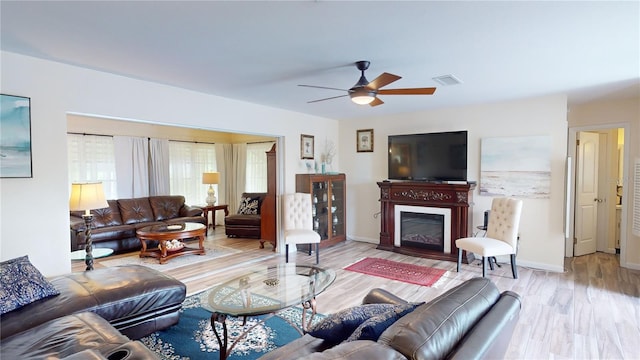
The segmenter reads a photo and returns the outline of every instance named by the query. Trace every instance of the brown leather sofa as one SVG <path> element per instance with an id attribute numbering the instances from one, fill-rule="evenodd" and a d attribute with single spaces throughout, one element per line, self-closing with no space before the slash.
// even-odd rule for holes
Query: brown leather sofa
<path id="1" fill-rule="evenodd" d="M 259 238 L 261 238 L 261 220 L 260 209 L 264 199 L 268 193 L 245 193 L 242 194 L 242 198 L 258 198 L 260 203 L 258 214 L 254 215 L 241 214 L 237 213 L 225 217 L 225 232 L 228 237 Z"/>
<path id="2" fill-rule="evenodd" d="M 135 340 L 159 330 L 169 327 L 178 322 L 181 307 L 186 295 L 186 286 L 181 282 L 160 272 L 143 266 L 129 265 L 63 275 L 47 279 L 61 294 L 40 300 L 4 314 L 0 318 L 0 359 L 65 358 L 91 359 L 118 358 L 118 354 L 130 353 L 128 359 L 156 359 L 154 353 Z"/>
<path id="3" fill-rule="evenodd" d="M 279 359 L 446 359 L 500 359 L 504 357 L 514 329 L 518 321 L 521 304 L 520 296 L 510 290 L 500 293 L 494 284 L 486 278 L 474 278 L 463 283 L 429 302 L 422 304 L 387 327 L 376 341 L 368 340 L 358 340 L 340 343 L 335 346 L 308 334 L 263 356 L 260 360 Z M 403 304 L 405 301 L 384 290 L 374 289 L 365 298 L 363 303 L 380 303 Z"/>
<path id="4" fill-rule="evenodd" d="M 115 253 L 124 253 L 139 250 L 142 244 L 136 237 L 136 230 L 146 226 L 160 224 L 173 224 L 187 222 L 195 222 L 205 224 L 205 220 L 202 214 L 202 209 L 186 205 L 184 196 L 177 195 L 169 196 L 155 196 L 127 199 L 107 200 L 109 207 L 101 209 L 92 210 L 93 219 L 91 237 L 93 246 L 97 248 L 108 248 L 113 249 Z M 85 243 L 85 224 L 82 218 L 83 212 L 73 210 L 70 215 L 71 251 L 84 249 Z"/>

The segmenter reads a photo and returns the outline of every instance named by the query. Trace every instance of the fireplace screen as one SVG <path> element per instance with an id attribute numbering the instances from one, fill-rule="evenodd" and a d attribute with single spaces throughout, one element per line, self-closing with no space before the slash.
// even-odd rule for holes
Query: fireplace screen
<path id="1" fill-rule="evenodd" d="M 439 214 L 419 213 L 401 211 L 401 219 L 400 230 L 401 246 L 407 246 L 439 251 L 444 251 L 444 215 Z"/>

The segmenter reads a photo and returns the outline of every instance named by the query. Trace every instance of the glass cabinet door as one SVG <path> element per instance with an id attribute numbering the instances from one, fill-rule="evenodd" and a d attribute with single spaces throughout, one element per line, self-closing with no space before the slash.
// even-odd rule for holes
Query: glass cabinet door
<path id="1" fill-rule="evenodd" d="M 313 227 L 315 231 L 319 233 L 322 239 L 327 239 L 329 234 L 327 229 L 327 227 L 330 222 L 328 209 L 329 205 L 328 182 L 324 181 L 317 182 L 313 182 L 313 190 L 312 197 L 313 205 L 312 209 L 313 221 Z"/>
<path id="2" fill-rule="evenodd" d="M 344 216 L 345 209 L 344 202 L 345 204 L 344 193 L 344 181 L 331 181 L 330 184 L 330 203 L 329 203 L 331 215 L 331 224 L 330 228 L 333 236 L 345 235 Z"/>

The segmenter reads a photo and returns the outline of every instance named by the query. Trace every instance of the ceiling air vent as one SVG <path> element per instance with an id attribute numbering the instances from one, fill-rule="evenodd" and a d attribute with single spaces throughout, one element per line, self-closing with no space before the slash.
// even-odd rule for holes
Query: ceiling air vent
<path id="1" fill-rule="evenodd" d="M 450 75 L 444 75 L 432 78 L 433 80 L 442 85 L 447 86 L 460 84 L 463 82 L 457 78 L 453 75 L 449 74 Z"/>

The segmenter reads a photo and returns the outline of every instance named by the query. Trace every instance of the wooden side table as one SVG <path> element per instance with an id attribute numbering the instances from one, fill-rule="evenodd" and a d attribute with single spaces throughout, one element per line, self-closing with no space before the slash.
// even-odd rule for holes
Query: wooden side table
<path id="1" fill-rule="evenodd" d="M 208 235 L 208 230 L 210 225 L 215 231 L 215 212 L 218 210 L 224 210 L 225 216 L 229 216 L 228 205 L 224 204 L 219 205 L 198 205 L 203 211 L 203 215 L 205 218 L 205 227 L 206 225 L 205 235 Z M 212 224 L 209 224 L 209 214 L 210 210 L 212 213 Z"/>

